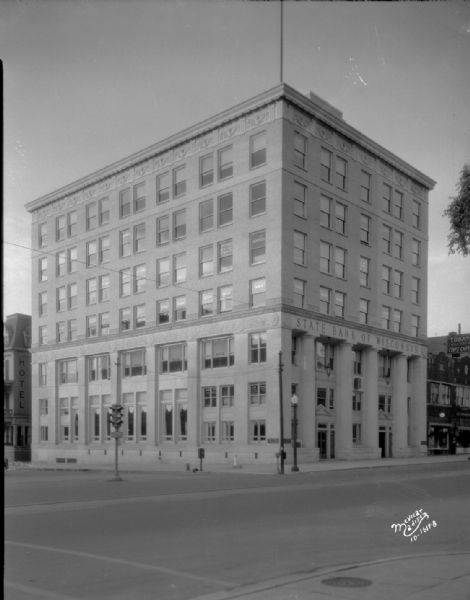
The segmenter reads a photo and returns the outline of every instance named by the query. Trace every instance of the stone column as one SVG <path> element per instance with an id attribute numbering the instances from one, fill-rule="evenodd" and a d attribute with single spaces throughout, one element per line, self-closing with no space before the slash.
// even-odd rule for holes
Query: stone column
<path id="1" fill-rule="evenodd" d="M 363 433 L 363 442 L 369 458 L 379 458 L 380 454 L 378 443 L 378 352 L 373 348 L 368 348 L 363 351 L 364 362 L 364 366 L 362 378 L 363 392 L 363 405 L 362 409 L 363 417 L 362 421 Z"/>
<path id="2" fill-rule="evenodd" d="M 300 376 L 297 394 L 299 398 L 298 413 L 298 437 L 302 442 L 302 447 L 299 452 L 299 456 L 304 456 L 306 460 L 315 458 L 316 437 L 315 430 L 316 426 L 315 419 L 316 396 L 315 391 L 315 358 L 314 337 L 310 335 L 303 335 L 301 339 L 301 355 L 299 359 L 298 371 Z"/>
<path id="3" fill-rule="evenodd" d="M 187 345 L 187 356 L 186 354 L 188 369 L 187 373 L 188 389 L 188 421 L 187 425 L 188 429 L 188 445 L 191 447 L 197 447 L 201 440 L 201 412 L 200 389 L 200 373 L 201 363 L 199 350 L 200 340 L 188 340 Z M 159 413 L 161 419 L 161 410 Z"/>
<path id="4" fill-rule="evenodd" d="M 427 444 L 421 444 L 422 440 L 427 443 L 427 417 L 426 394 L 427 362 L 425 358 L 419 357 L 415 357 L 411 360 L 410 369 L 411 378 L 410 385 L 410 392 L 411 402 L 409 419 L 410 421 L 410 444 L 414 455 L 427 455 Z"/>
<path id="5" fill-rule="evenodd" d="M 407 440 L 408 417 L 407 412 L 407 363 L 405 355 L 397 355 L 392 360 L 391 370 L 392 390 L 393 434 L 392 453 L 394 457 L 403 457 L 409 455 Z"/>
<path id="6" fill-rule="evenodd" d="M 90 414 L 88 398 L 88 389 L 86 356 L 79 356 L 77 360 L 77 370 L 79 386 L 77 397 L 77 411 L 79 420 L 78 427 L 78 444 L 83 445 L 88 445 L 90 438 Z M 74 431 L 75 425 L 74 420 L 71 424 L 71 440 L 74 441 Z M 73 411 L 71 406 L 71 413 L 73 416 Z"/>
<path id="7" fill-rule="evenodd" d="M 146 347 L 146 354 L 147 376 L 146 384 L 147 422 L 147 440 L 146 445 L 150 446 L 155 446 L 157 442 L 156 426 L 157 420 L 156 412 L 158 407 L 157 397 L 158 381 L 158 375 L 159 367 L 157 359 L 157 354 L 155 346 L 153 344 Z"/>
<path id="8" fill-rule="evenodd" d="M 352 345 L 346 342 L 342 342 L 335 347 L 335 354 L 334 371 L 336 384 L 335 389 L 336 429 L 336 458 L 341 459 L 352 458 L 352 388 L 353 360 Z"/>

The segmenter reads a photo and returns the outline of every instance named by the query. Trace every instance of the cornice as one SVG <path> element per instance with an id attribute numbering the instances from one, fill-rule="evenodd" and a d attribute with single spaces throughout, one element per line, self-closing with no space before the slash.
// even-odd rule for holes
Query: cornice
<path id="1" fill-rule="evenodd" d="M 434 188 L 434 181 L 348 124 L 340 117 L 341 113 L 320 99 L 307 97 L 286 84 L 280 84 L 272 88 L 143 149 L 26 204 L 26 209 L 30 212 L 34 212 L 40 208 L 97 185 L 101 186 L 99 190 L 91 190 L 90 197 L 100 193 L 104 196 L 111 187 L 110 178 L 119 177 L 118 186 L 130 180 L 126 171 L 137 169 L 136 176 L 143 175 L 165 165 L 165 157 L 156 164 L 148 164 L 160 155 L 174 151 L 173 162 L 193 153 L 220 142 L 234 135 L 243 133 L 263 123 L 263 118 L 253 119 L 243 125 L 237 124 L 236 121 L 276 102 L 284 101 L 291 104 L 356 145 L 407 175 L 428 190 Z M 219 133 L 217 140 L 202 139 L 218 129 Z M 197 142 L 190 152 L 181 146 Z M 274 110 L 269 120 L 282 116 L 280 112 Z M 219 130 L 228 125 L 229 129 L 225 132 Z"/>

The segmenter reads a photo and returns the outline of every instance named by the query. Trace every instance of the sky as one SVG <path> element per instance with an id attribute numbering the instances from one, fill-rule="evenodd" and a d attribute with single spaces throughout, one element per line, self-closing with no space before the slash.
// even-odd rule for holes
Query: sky
<path id="1" fill-rule="evenodd" d="M 3 312 L 4 316 L 18 312 L 31 314 L 31 218 L 23 205 L 272 87 L 280 82 L 280 3 L 233 0 L 1 0 L 0 5 L 0 56 L 3 62 L 4 99 Z M 438 182 L 430 194 L 428 336 L 445 335 L 461 326 L 462 332 L 470 332 L 470 257 L 448 254 L 447 241 L 449 226 L 443 212 L 457 191 L 456 187 L 463 164 L 470 162 L 470 2 L 285 2 L 283 81 L 304 94 L 312 91 L 342 111 L 345 121 Z"/>

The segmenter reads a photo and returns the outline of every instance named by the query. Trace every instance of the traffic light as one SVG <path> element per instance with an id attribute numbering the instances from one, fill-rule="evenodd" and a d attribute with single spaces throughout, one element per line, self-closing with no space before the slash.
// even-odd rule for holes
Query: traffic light
<path id="1" fill-rule="evenodd" d="M 122 426 L 123 422 L 123 406 L 118 404 L 113 404 L 111 407 L 111 412 L 110 419 L 111 423 L 116 431 Z"/>

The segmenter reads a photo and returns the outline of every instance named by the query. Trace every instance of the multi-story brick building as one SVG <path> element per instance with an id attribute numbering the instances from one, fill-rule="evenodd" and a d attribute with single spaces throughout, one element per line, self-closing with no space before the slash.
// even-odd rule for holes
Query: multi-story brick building
<path id="1" fill-rule="evenodd" d="M 447 336 L 431 337 L 428 341 L 428 381 L 427 400 L 428 430 L 428 446 L 430 454 L 444 454 L 460 452 L 470 453 L 470 335 L 452 333 Z"/>
<path id="2" fill-rule="evenodd" d="M 286 438 L 290 438 L 289 400 L 294 389 L 298 397 L 300 459 L 400 456 L 426 452 L 426 361 L 428 192 L 435 182 L 344 122 L 341 113 L 313 94 L 306 96 L 282 84 L 138 153 L 34 201 L 26 206 L 33 216 L 33 380 L 34 384 L 33 451 L 35 461 L 104 462 L 111 442 L 107 415 L 112 402 L 123 403 L 125 416 L 121 455 L 130 465 L 162 460 L 188 460 L 203 445 L 210 460 L 274 461 L 280 441 L 279 355 L 281 351 Z"/>
<path id="3" fill-rule="evenodd" d="M 4 325 L 4 457 L 10 461 L 30 461 L 31 424 L 31 316 L 17 313 L 7 316 Z"/>

